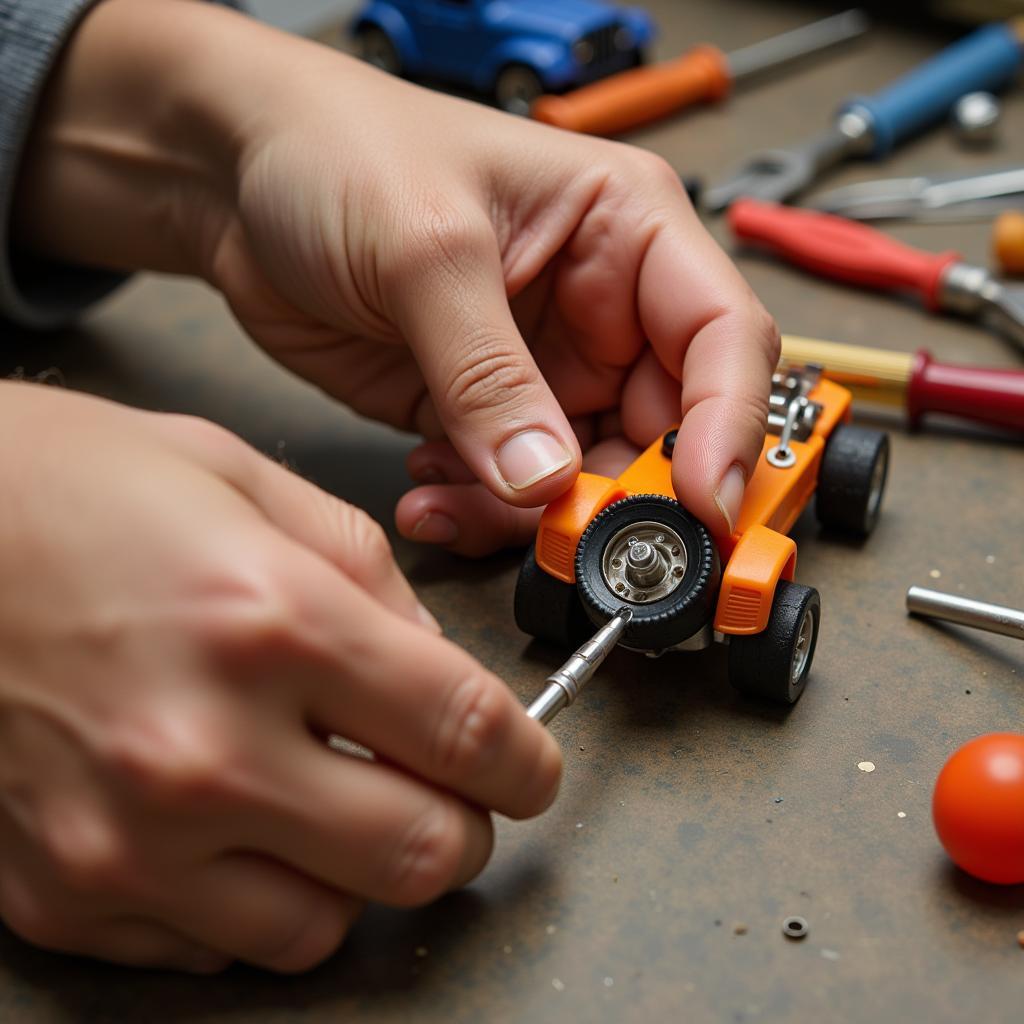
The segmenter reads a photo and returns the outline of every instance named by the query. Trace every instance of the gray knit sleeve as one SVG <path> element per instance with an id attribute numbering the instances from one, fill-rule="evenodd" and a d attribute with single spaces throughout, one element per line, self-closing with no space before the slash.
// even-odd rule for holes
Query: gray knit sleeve
<path id="1" fill-rule="evenodd" d="M 43 88 L 59 54 L 81 18 L 98 0 L 0 0 L 0 316 L 31 328 L 46 329 L 66 323 L 87 306 L 107 294 L 124 280 L 124 275 L 104 270 L 42 261 L 12 247 L 9 231 L 14 188 L 21 156 Z M 239 6 L 232 0 L 220 0 L 230 6 Z"/>

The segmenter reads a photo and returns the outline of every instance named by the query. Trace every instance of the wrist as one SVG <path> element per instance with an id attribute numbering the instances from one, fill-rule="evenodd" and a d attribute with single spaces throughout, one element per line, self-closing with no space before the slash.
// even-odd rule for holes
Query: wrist
<path id="1" fill-rule="evenodd" d="M 103 0 L 84 18 L 62 54 L 45 91 L 22 159 L 12 225 L 14 242 L 49 259 L 129 270 L 147 269 L 200 274 L 208 247 L 204 240 L 233 209 L 240 165 L 264 106 L 260 94 L 272 87 L 276 64 L 293 59 L 291 48 L 309 45 L 214 4 L 176 0 Z"/>

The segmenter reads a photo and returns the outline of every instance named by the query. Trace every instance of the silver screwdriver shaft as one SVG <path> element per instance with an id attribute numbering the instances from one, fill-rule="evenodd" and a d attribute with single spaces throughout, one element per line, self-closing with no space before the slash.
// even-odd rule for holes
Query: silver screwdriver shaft
<path id="1" fill-rule="evenodd" d="M 632 611 L 624 607 L 619 609 L 615 616 L 582 645 L 560 668 L 547 678 L 544 688 L 527 709 L 528 716 L 546 725 L 564 708 L 572 704 L 580 692 L 618 643 L 632 618 Z"/>
<path id="2" fill-rule="evenodd" d="M 990 604 L 964 597 L 950 595 L 924 588 L 913 586 L 907 590 L 906 606 L 909 613 L 942 620 L 1024 640 L 1024 611 L 1002 606 Z"/>

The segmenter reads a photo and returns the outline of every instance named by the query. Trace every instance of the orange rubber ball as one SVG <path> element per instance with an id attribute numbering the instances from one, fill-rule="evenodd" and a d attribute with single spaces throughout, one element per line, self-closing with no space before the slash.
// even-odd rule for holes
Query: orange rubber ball
<path id="1" fill-rule="evenodd" d="M 985 881 L 1003 884 L 1024 884 L 1024 735 L 1013 733 L 992 733 L 975 738 L 964 745 L 949 758 L 936 780 L 932 805 L 933 820 L 939 839 L 954 862 L 965 871 Z"/>

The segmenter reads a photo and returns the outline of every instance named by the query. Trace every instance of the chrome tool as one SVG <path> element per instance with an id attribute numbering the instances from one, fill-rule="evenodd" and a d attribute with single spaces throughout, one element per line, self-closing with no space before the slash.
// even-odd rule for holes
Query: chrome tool
<path id="1" fill-rule="evenodd" d="M 617 645 L 632 618 L 633 613 L 629 608 L 623 607 L 570 657 L 561 667 L 548 677 L 544 688 L 527 709 L 528 716 L 546 725 L 564 708 L 572 704 L 584 686 L 588 683 L 602 663 Z"/>
<path id="2" fill-rule="evenodd" d="M 948 115 L 954 104 L 966 93 L 979 90 L 999 90 L 1011 80 L 1024 58 L 1024 17 L 1010 22 L 986 25 L 963 38 L 874 95 L 852 97 L 842 105 L 831 129 L 793 147 L 768 150 L 756 155 L 725 182 L 704 193 L 705 208 L 719 212 L 741 196 L 751 196 L 765 200 L 782 201 L 805 189 L 823 170 L 852 156 L 878 158 L 888 155 L 897 144 L 917 134 Z"/>
<path id="3" fill-rule="evenodd" d="M 986 603 L 965 597 L 955 596 L 912 585 L 906 593 L 906 610 L 911 614 L 942 620 L 1024 640 L 1024 611 Z"/>
<path id="4" fill-rule="evenodd" d="M 927 221 L 957 221 L 989 218 L 1005 210 L 1016 208 L 1024 209 L 1024 167 L 995 168 L 975 174 L 923 175 L 873 180 L 829 191 L 810 200 L 806 205 L 810 208 L 858 220 L 893 219 L 909 219 Z"/>
<path id="5" fill-rule="evenodd" d="M 975 91 L 962 96 L 954 106 L 951 112 L 951 124 L 956 135 L 960 142 L 970 147 L 988 146 L 995 140 L 1001 115 L 1001 104 L 997 97 L 986 91 Z"/>

